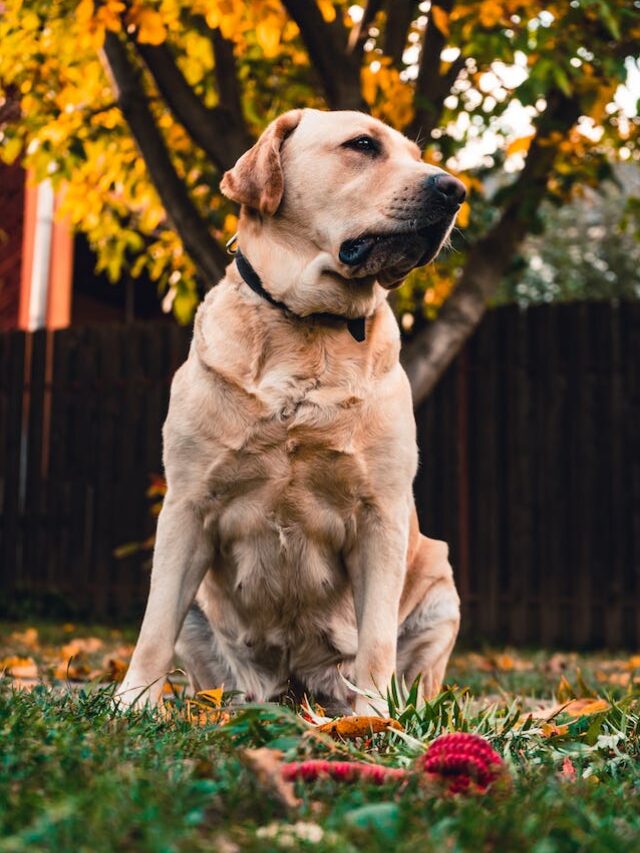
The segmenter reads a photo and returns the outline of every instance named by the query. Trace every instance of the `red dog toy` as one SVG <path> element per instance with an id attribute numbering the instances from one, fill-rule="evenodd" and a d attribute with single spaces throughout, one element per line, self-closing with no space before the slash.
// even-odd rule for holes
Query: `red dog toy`
<path id="1" fill-rule="evenodd" d="M 423 772 L 430 781 L 442 784 L 447 793 L 485 793 L 496 780 L 506 776 L 506 767 L 501 757 L 483 737 L 467 733 L 454 733 L 438 737 L 430 745 L 425 754 L 419 757 L 410 771 L 350 761 L 332 762 L 322 759 L 315 759 L 285 764 L 281 767 L 283 778 L 287 781 L 298 779 L 313 781 L 319 778 L 326 777 L 345 782 L 364 781 L 370 784 L 380 784 L 406 778 L 409 773 Z"/>

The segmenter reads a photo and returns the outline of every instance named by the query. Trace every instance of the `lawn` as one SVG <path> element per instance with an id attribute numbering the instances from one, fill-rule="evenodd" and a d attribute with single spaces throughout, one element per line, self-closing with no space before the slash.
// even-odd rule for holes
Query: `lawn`
<path id="1" fill-rule="evenodd" d="M 228 712 L 216 692 L 196 705 L 180 696 L 180 678 L 163 711 L 114 714 L 110 679 L 119 678 L 130 650 L 131 634 L 78 626 L 0 626 L 0 659 L 7 674 L 0 683 L 0 851 L 42 850 L 69 851 L 138 850 L 163 851 L 233 850 L 402 851 L 616 851 L 640 849 L 640 777 L 638 657 L 490 651 L 456 654 L 449 671 L 447 688 L 433 703 L 415 709 L 410 697 L 397 696 L 393 714 L 402 727 L 351 740 L 335 739 L 315 728 L 289 705 L 271 705 Z M 426 782 L 424 774 L 407 772 L 406 778 L 378 785 L 322 779 L 283 785 L 278 762 L 309 758 L 348 759 L 407 769 L 438 734 L 466 730 L 486 737 L 507 763 L 504 777 L 485 794 L 450 796 L 438 781 Z"/>

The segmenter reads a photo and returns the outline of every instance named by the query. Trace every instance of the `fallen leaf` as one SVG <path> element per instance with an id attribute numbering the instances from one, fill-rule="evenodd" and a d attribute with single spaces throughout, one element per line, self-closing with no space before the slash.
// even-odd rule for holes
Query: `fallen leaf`
<path id="1" fill-rule="evenodd" d="M 82 653 L 87 654 L 91 654 L 102 648 L 104 644 L 103 641 L 95 637 L 90 637 L 86 638 L 77 638 L 72 640 L 61 648 L 61 657 L 67 660 Z"/>
<path id="2" fill-rule="evenodd" d="M 605 712 L 611 707 L 607 701 L 603 699 L 582 698 L 571 701 L 563 708 L 564 712 L 569 714 L 574 717 L 580 717 Z"/>
<path id="3" fill-rule="evenodd" d="M 38 668 L 36 662 L 30 657 L 9 656 L 0 660 L 0 672 L 4 671 L 5 674 L 16 678 L 25 679 L 38 678 Z"/>
<path id="4" fill-rule="evenodd" d="M 398 721 L 388 718 L 382 718 L 375 716 L 348 716 L 335 719 L 317 726 L 315 730 L 321 733 L 328 734 L 333 738 L 353 739 L 361 737 L 366 737 L 374 733 L 384 732 L 391 728 L 402 732 L 403 728 Z"/>
<path id="5" fill-rule="evenodd" d="M 22 632 L 16 631 L 11 634 L 9 638 L 11 642 L 33 649 L 37 648 L 39 644 L 39 639 L 38 630 L 35 628 L 31 627 L 26 629 Z"/>
<path id="6" fill-rule="evenodd" d="M 558 726 L 558 725 L 551 723 L 544 723 L 541 728 L 541 732 L 544 737 L 561 736 L 568 734 L 569 728 L 567 724 Z"/>
<path id="7" fill-rule="evenodd" d="M 105 682 L 115 682 L 119 683 L 123 681 L 128 668 L 128 663 L 120 658 L 108 658 L 102 672 L 98 673 L 99 680 Z"/>
<path id="8" fill-rule="evenodd" d="M 281 764 L 282 752 L 273 749 L 263 748 L 243 750 L 242 757 L 249 768 L 254 774 L 258 782 L 262 787 L 271 792 L 288 808 L 296 808 L 301 802 L 294 794 L 293 784 L 284 780 L 281 771 Z"/>
<path id="9" fill-rule="evenodd" d="M 217 688 L 201 691 L 196 694 L 196 699 L 212 705 L 217 708 L 221 707 L 224 691 L 224 685 Z"/>
<path id="10" fill-rule="evenodd" d="M 563 674 L 555 691 L 557 700 L 560 702 L 567 702 L 571 700 L 575 697 L 575 691 L 574 689 L 566 677 Z"/>
<path id="11" fill-rule="evenodd" d="M 66 681 L 85 681 L 89 679 L 92 673 L 91 667 L 89 665 L 85 655 L 81 654 L 68 658 L 58 663 L 54 671 L 54 678 Z"/>

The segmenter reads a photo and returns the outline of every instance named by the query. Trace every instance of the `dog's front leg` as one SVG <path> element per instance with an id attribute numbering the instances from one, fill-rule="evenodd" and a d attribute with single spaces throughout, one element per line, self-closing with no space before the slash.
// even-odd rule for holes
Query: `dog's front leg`
<path id="1" fill-rule="evenodd" d="M 205 532 L 203 522 L 191 502 L 172 500 L 168 494 L 159 517 L 149 596 L 140 633 L 125 680 L 116 696 L 122 704 L 156 704 L 161 694 L 166 675 L 171 665 L 176 641 L 189 607 L 212 560 L 212 547 L 210 535 Z"/>
<path id="2" fill-rule="evenodd" d="M 357 688 L 385 696 L 396 665 L 399 607 L 405 577 L 408 540 L 408 520 L 406 511 L 386 516 L 374 510 L 368 510 L 358 523 L 358 541 L 346 560 L 353 590 L 358 633 L 358 644 L 355 662 L 355 679 Z M 358 693 L 354 708 L 357 713 L 371 713 L 371 707 L 386 715 L 387 711 L 386 701 L 379 697 L 375 702 Z"/>

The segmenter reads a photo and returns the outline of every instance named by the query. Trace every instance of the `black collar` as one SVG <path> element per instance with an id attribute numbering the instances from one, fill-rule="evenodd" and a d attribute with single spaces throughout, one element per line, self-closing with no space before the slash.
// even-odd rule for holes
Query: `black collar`
<path id="1" fill-rule="evenodd" d="M 238 247 L 235 253 L 235 260 L 238 271 L 245 282 L 253 291 L 271 304 L 292 315 L 297 316 L 284 303 L 277 300 L 265 289 L 259 276 Z M 339 315 L 328 313 L 314 313 L 307 316 L 312 318 L 345 322 L 351 335 L 356 341 L 361 342 L 365 340 L 365 317 L 349 319 Z"/>

